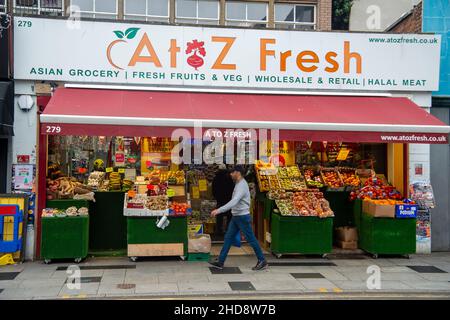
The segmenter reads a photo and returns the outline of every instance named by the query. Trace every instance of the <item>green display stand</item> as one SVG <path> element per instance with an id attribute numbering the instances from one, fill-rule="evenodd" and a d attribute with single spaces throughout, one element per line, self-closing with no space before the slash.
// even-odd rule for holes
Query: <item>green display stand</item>
<path id="1" fill-rule="evenodd" d="M 275 206 L 275 201 L 273 200 L 271 200 L 266 197 L 265 199 L 264 197 L 263 204 L 264 208 L 263 215 L 264 219 L 269 220 L 272 212 Z"/>
<path id="2" fill-rule="evenodd" d="M 79 262 L 86 257 L 88 253 L 89 233 L 89 216 L 77 216 L 73 217 L 42 217 L 41 256 L 47 264 L 53 259 L 75 259 L 76 262 Z"/>
<path id="3" fill-rule="evenodd" d="M 74 206 L 78 209 L 82 207 L 90 208 L 89 207 L 89 201 L 85 200 L 64 199 L 59 199 L 57 200 L 47 200 L 46 203 L 46 207 L 48 208 L 52 208 L 61 210 L 65 210 L 70 207 Z"/>
<path id="4" fill-rule="evenodd" d="M 128 230 L 127 235 L 127 242 L 130 251 L 130 245 L 155 244 L 183 244 L 183 256 L 186 256 L 188 251 L 187 217 L 176 217 L 168 216 L 170 223 L 165 229 L 159 229 L 156 225 L 158 217 L 127 217 L 127 226 Z M 129 256 L 134 256 L 134 254 L 129 254 Z M 166 254 L 157 254 L 161 256 Z"/>
<path id="5" fill-rule="evenodd" d="M 324 192 L 324 197 L 329 201 L 331 209 L 333 210 L 335 216 L 334 219 L 334 226 L 336 227 L 351 226 L 355 226 L 355 223 L 353 215 L 353 202 L 349 200 L 350 195 L 350 191 L 331 191 L 329 190 Z"/>
<path id="6" fill-rule="evenodd" d="M 271 233 L 271 251 L 279 257 L 283 254 L 324 254 L 332 252 L 333 218 L 303 217 L 296 217 L 282 216 L 273 212 L 272 216 Z"/>
<path id="7" fill-rule="evenodd" d="M 416 249 L 416 219 L 412 218 L 397 219 L 391 218 L 375 218 L 365 213 L 362 213 L 361 218 L 361 223 L 359 233 L 359 242 L 360 248 L 376 257 L 378 254 L 401 255 L 407 255 L 415 253 Z"/>
<path id="8" fill-rule="evenodd" d="M 353 214 L 355 225 L 358 228 L 356 229 L 360 229 L 361 223 L 362 205 L 362 200 L 360 199 L 356 199 L 353 204 Z"/>
<path id="9" fill-rule="evenodd" d="M 111 192 L 95 192 L 95 202 L 92 203 L 90 209 L 90 221 L 89 250 L 95 254 L 95 251 L 114 251 L 127 249 L 127 234 L 126 217 L 123 216 L 124 198 L 124 192 L 118 191 L 113 191 Z"/>

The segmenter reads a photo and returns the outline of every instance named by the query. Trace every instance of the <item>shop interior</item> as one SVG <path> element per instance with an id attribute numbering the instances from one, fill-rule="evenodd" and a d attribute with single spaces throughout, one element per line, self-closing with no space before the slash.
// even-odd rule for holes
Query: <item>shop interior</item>
<path id="1" fill-rule="evenodd" d="M 167 138 L 160 137 L 90 136 L 67 136 L 49 135 L 48 139 L 47 174 L 47 208 L 63 208 L 58 203 L 74 200 L 88 200 L 89 220 L 89 252 L 95 255 L 122 255 L 127 248 L 127 210 L 149 209 L 156 215 L 180 216 L 185 217 L 189 234 L 209 234 L 213 243 L 220 244 L 223 240 L 229 216 L 225 214 L 215 218 L 210 218 L 210 211 L 231 199 L 233 184 L 228 173 L 230 166 L 214 164 L 175 164 L 171 162 L 171 151 L 176 143 Z M 347 244 L 342 244 L 336 230 L 343 227 L 352 228 L 357 226 L 354 213 L 355 199 L 369 197 L 393 201 L 402 199 L 407 184 L 403 167 L 406 145 L 374 143 L 349 143 L 318 141 L 280 141 L 277 155 L 271 154 L 271 148 L 267 148 L 266 158 L 253 160 L 247 167 L 246 179 L 249 183 L 252 197 L 251 211 L 255 233 L 268 252 L 273 251 L 272 214 L 291 219 L 306 217 L 332 218 L 332 230 L 325 238 L 333 237 L 332 242 L 335 248 L 357 249 L 356 239 L 350 239 Z M 363 189 L 376 184 L 386 186 L 384 193 L 374 197 Z M 271 163 L 276 155 L 279 167 Z M 284 253 L 289 253 L 289 249 L 279 249 Z M 204 142 L 203 149 L 208 145 Z M 240 240 L 245 243 L 245 237 Z"/>

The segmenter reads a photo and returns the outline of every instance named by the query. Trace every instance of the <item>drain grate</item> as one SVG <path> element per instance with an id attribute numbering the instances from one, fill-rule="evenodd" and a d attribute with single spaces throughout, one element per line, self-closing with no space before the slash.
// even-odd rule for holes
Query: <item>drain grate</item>
<path id="1" fill-rule="evenodd" d="M 291 273 L 292 276 L 297 279 L 315 279 L 326 278 L 320 273 Z"/>
<path id="2" fill-rule="evenodd" d="M 136 265 L 101 265 L 89 266 L 83 265 L 85 266 L 79 266 L 80 270 L 105 270 L 124 269 L 136 269 Z M 55 270 L 60 271 L 66 271 L 68 267 L 66 266 L 60 266 Z"/>
<path id="3" fill-rule="evenodd" d="M 419 273 L 447 273 L 447 272 L 438 268 L 434 266 L 409 266 L 407 267 Z"/>
<path id="4" fill-rule="evenodd" d="M 233 291 L 255 291 L 255 287 L 253 286 L 251 282 L 241 281 L 237 282 L 228 282 L 229 285 Z"/>
<path id="5" fill-rule="evenodd" d="M 13 280 L 21 273 L 19 272 L 0 272 L 0 281 L 3 280 Z"/>
<path id="6" fill-rule="evenodd" d="M 269 262 L 269 266 L 271 267 L 276 266 L 284 267 L 282 266 L 335 266 L 337 265 L 331 262 L 278 262 L 274 261 L 276 262 Z"/>
<path id="7" fill-rule="evenodd" d="M 211 267 L 209 268 L 212 274 L 242 274 L 242 271 L 238 268 L 240 267 L 224 267 L 223 270 L 216 269 L 216 268 Z"/>
<path id="8" fill-rule="evenodd" d="M 118 284 L 117 287 L 119 289 L 133 289 L 137 286 L 134 284 Z"/>
<path id="9" fill-rule="evenodd" d="M 101 282 L 102 277 L 80 277 L 80 283 L 97 283 Z M 76 279 L 74 278 L 68 278 L 66 281 L 67 284 L 70 280 L 71 283 Z"/>

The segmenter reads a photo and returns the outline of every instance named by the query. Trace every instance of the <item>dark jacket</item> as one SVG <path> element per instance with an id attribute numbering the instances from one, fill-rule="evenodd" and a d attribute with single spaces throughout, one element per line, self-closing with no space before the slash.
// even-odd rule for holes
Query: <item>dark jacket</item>
<path id="1" fill-rule="evenodd" d="M 234 187 L 234 183 L 228 171 L 221 168 L 216 174 L 212 182 L 212 191 L 213 195 L 217 202 L 217 208 L 227 203 L 231 200 Z"/>

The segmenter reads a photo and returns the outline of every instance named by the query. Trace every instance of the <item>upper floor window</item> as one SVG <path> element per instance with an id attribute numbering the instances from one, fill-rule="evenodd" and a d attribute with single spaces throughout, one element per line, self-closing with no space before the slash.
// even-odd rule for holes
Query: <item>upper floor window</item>
<path id="1" fill-rule="evenodd" d="M 315 12 L 316 10 L 314 5 L 307 5 L 285 4 L 275 4 L 274 12 L 275 14 L 275 26 L 278 28 L 291 29 L 310 30 L 314 30 L 316 23 L 316 16 Z"/>
<path id="2" fill-rule="evenodd" d="M 125 0 L 124 17 L 126 19 L 133 20 L 152 21 L 169 22 L 169 0 Z"/>
<path id="3" fill-rule="evenodd" d="M 211 24 L 215 25 L 219 24 L 219 0 L 176 0 L 176 22 L 182 23 L 201 24 Z"/>
<path id="4" fill-rule="evenodd" d="M 226 1 L 226 24 L 236 26 L 259 27 L 266 27 L 268 20 L 268 3 L 256 3 L 232 1 Z"/>
<path id="5" fill-rule="evenodd" d="M 52 15 L 63 15 L 64 9 L 64 0 L 14 0 L 14 12 L 20 14 L 31 14 Z M 6 2 L 5 0 L 0 2 Z"/>
<path id="6" fill-rule="evenodd" d="M 6 12 L 6 0 L 0 0 L 0 12 Z"/>
<path id="7" fill-rule="evenodd" d="M 117 0 L 71 0 L 71 5 L 79 8 L 81 17 L 99 18 L 110 19 L 117 19 L 118 9 Z"/>

